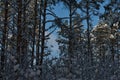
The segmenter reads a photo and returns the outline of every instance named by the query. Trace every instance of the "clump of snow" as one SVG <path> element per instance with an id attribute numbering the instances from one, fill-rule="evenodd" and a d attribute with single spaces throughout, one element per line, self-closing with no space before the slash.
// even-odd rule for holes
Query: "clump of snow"
<path id="1" fill-rule="evenodd" d="M 112 33 L 110 36 L 111 39 L 114 39 L 115 37 Z"/>
<path id="2" fill-rule="evenodd" d="M 29 76 L 32 77 L 33 77 L 37 74 L 33 71 L 32 71 Z"/>
<path id="3" fill-rule="evenodd" d="M 57 79 L 60 80 L 69 80 L 65 78 L 59 78 L 61 79 Z"/>
<path id="4" fill-rule="evenodd" d="M 18 62 L 17 61 L 15 58 L 15 56 L 10 56 L 10 60 L 14 63 Z"/>
<path id="5" fill-rule="evenodd" d="M 37 70 L 36 73 L 38 75 L 40 75 L 40 70 Z"/>
<path id="6" fill-rule="evenodd" d="M 14 66 L 14 71 L 18 70 L 19 68 L 19 64 L 18 64 Z"/>

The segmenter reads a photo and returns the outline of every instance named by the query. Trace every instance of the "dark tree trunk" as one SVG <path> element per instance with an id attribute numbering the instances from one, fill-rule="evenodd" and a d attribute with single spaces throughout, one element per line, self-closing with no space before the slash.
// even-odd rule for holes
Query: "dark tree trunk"
<path id="1" fill-rule="evenodd" d="M 6 44 L 7 38 L 7 34 L 8 20 L 8 1 L 6 0 L 5 3 L 5 12 L 4 19 L 5 17 L 4 22 L 3 34 L 2 43 L 1 56 L 1 65 L 0 72 L 1 74 L 0 79 L 6 80 L 4 79 L 6 78 L 2 75 L 5 74 L 5 61 L 6 57 L 5 59 L 6 53 Z"/>
<path id="2" fill-rule="evenodd" d="M 86 18 L 87 28 L 87 56 L 88 60 L 87 58 L 88 64 L 88 65 L 92 66 L 93 65 L 92 61 L 93 63 L 92 56 L 91 48 L 90 37 L 90 20 L 89 22 L 90 18 L 90 11 L 89 13 L 90 7 L 89 8 L 90 3 L 89 0 L 87 0 L 86 7 L 86 12 L 87 20 Z M 92 76 L 90 72 L 89 71 L 88 75 L 91 80 L 91 76 Z"/>
<path id="3" fill-rule="evenodd" d="M 22 1 L 21 0 L 17 0 L 18 7 L 18 11 L 17 24 L 17 56 L 18 64 L 22 63 L 21 62 L 20 60 L 21 60 L 20 56 L 22 52 L 22 45 L 21 47 L 22 43 L 22 25 L 21 27 L 22 23 Z"/>
<path id="4" fill-rule="evenodd" d="M 39 30 L 38 37 L 37 48 L 36 52 L 37 50 L 36 57 L 36 65 L 39 65 L 40 63 L 40 41 L 41 29 L 41 21 L 42 9 L 42 0 L 40 1 L 40 5 L 39 18 Z"/>
<path id="5" fill-rule="evenodd" d="M 89 17 L 89 2 L 87 1 L 86 7 L 88 7 L 86 9 L 87 13 L 86 11 L 87 20 L 86 18 L 87 26 L 87 34 L 88 46 L 88 54 L 92 54 L 91 53 L 90 45 L 91 47 L 90 42 L 90 30 Z"/>
<path id="6" fill-rule="evenodd" d="M 69 66 L 68 64 L 70 73 L 72 73 L 72 67 L 70 66 L 72 63 L 72 59 L 70 59 L 74 56 L 73 51 L 73 47 L 74 47 L 72 39 L 73 37 L 73 30 L 72 26 L 73 28 L 72 23 L 72 1 L 70 1 L 69 10 L 69 25 L 70 23 L 69 28 L 69 35 L 68 33 L 69 37 L 68 49 L 69 61 Z"/>
<path id="7" fill-rule="evenodd" d="M 69 24 L 70 22 L 69 31 L 69 45 L 68 52 L 70 55 L 71 58 L 73 52 L 71 51 L 73 51 L 72 48 L 73 47 L 72 44 L 72 34 L 73 36 L 72 31 L 73 33 L 72 26 L 72 8 L 71 4 L 72 4 L 70 0 L 69 13 L 69 18 L 70 16 L 69 20 L 70 18 Z"/>
<path id="8" fill-rule="evenodd" d="M 35 55 L 35 49 L 36 41 L 35 37 L 36 39 L 36 34 L 37 22 L 37 0 L 35 0 L 34 6 L 35 4 L 34 9 L 34 13 L 35 11 L 34 16 L 34 25 L 33 38 L 33 42 L 32 53 L 32 57 L 31 66 L 33 66 L 34 57 Z"/>
<path id="9" fill-rule="evenodd" d="M 16 49 L 17 55 L 16 56 L 17 60 L 17 64 L 21 64 L 21 59 L 22 61 L 21 57 L 22 51 L 22 0 L 17 0 L 18 9 L 17 22 L 17 51 Z M 15 75 L 16 80 L 19 78 L 19 74 L 20 76 L 18 69 L 16 72 L 16 77 Z"/>
<path id="10" fill-rule="evenodd" d="M 43 18 L 43 22 L 42 31 L 42 35 L 41 39 L 42 37 L 41 48 L 41 56 L 40 61 L 40 65 L 41 67 L 43 63 L 44 52 L 45 48 L 45 30 L 46 22 L 45 24 L 46 20 L 46 12 L 47 4 L 47 0 L 44 0 L 44 7 Z M 42 76 L 42 66 L 41 69 L 40 68 L 41 72 L 41 78 Z"/>

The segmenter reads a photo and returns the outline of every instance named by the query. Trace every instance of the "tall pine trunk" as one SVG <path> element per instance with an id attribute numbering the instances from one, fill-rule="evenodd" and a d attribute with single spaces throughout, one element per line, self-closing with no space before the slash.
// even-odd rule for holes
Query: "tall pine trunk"
<path id="1" fill-rule="evenodd" d="M 38 37 L 37 48 L 36 52 L 37 50 L 36 55 L 36 65 L 39 65 L 40 63 L 40 41 L 41 29 L 41 21 L 42 9 L 42 0 L 40 0 L 40 5 L 39 18 L 39 26 L 38 30 L 39 28 Z"/>
<path id="2" fill-rule="evenodd" d="M 41 71 L 41 75 L 40 73 L 42 79 L 42 67 L 44 54 L 45 46 L 45 32 L 46 20 L 46 12 L 47 4 L 47 0 L 44 0 L 44 7 L 43 18 L 43 22 L 42 31 L 42 35 L 41 39 L 42 37 L 41 48 L 41 55 L 40 62 L 41 70 L 40 68 Z"/>
<path id="3" fill-rule="evenodd" d="M 21 65 L 19 64 L 21 64 L 21 60 L 22 48 L 22 0 L 17 0 L 18 9 L 17 22 L 17 51 L 16 49 L 17 55 L 16 54 L 17 59 L 17 64 Z M 16 77 L 15 75 L 16 80 L 19 79 L 20 75 L 19 71 L 17 69 L 16 73 Z"/>
<path id="4" fill-rule="evenodd" d="M 32 50 L 32 57 L 31 66 L 33 66 L 33 63 L 35 55 L 35 51 L 36 39 L 36 34 L 37 22 L 37 0 L 35 0 L 34 6 L 35 4 L 34 9 L 34 13 L 35 11 L 34 16 L 34 23 L 33 30 L 34 28 L 33 35 L 33 44 L 32 47 L 33 45 Z"/>
<path id="5" fill-rule="evenodd" d="M 1 56 L 1 69 L 0 70 L 1 76 L 0 80 L 1 79 L 5 80 L 5 76 L 3 76 L 5 73 L 5 64 L 6 60 L 5 62 L 6 58 L 6 44 L 7 38 L 7 34 L 8 20 L 8 1 L 6 0 L 5 3 L 5 9 L 4 22 L 3 34 L 2 43 Z"/>
<path id="6" fill-rule="evenodd" d="M 72 63 L 72 59 L 70 59 L 74 56 L 73 51 L 73 47 L 74 47 L 72 39 L 73 38 L 73 34 L 72 21 L 72 1 L 70 1 L 69 10 L 69 25 L 70 23 L 69 28 L 69 35 L 68 33 L 69 37 L 68 48 L 69 62 L 69 66 L 68 64 L 70 73 L 72 73 L 72 66 L 71 68 Z"/>
<path id="7" fill-rule="evenodd" d="M 22 42 L 22 25 L 21 27 L 22 23 L 22 1 L 21 0 L 17 0 L 18 7 L 18 11 L 17 22 L 17 54 L 18 64 L 22 63 L 19 61 L 21 60 L 20 57 L 21 53 L 22 49 L 21 51 L 22 47 L 21 48 L 22 43 L 21 40 Z"/>
<path id="8" fill-rule="evenodd" d="M 89 17 L 89 1 L 87 1 L 86 7 L 87 5 L 86 12 L 87 20 L 86 18 L 87 26 L 87 34 L 88 46 L 88 54 L 92 55 L 91 54 L 91 50 L 90 37 L 90 30 Z"/>
<path id="9" fill-rule="evenodd" d="M 90 12 L 89 14 L 90 6 L 89 8 L 90 3 L 89 0 L 87 0 L 86 5 L 86 12 L 87 20 L 86 18 L 87 28 L 87 56 L 88 60 L 87 58 L 88 64 L 88 65 L 92 67 L 93 63 L 91 62 L 93 62 L 92 57 L 91 47 L 90 38 L 90 21 L 89 23 L 90 17 Z M 91 79 L 91 75 L 92 76 L 90 72 L 88 73 L 87 73 L 89 78 Z"/>

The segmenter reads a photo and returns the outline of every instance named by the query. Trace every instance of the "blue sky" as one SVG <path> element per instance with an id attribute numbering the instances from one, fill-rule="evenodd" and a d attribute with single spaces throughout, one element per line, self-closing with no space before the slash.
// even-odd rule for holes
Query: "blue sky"
<path id="1" fill-rule="evenodd" d="M 51 55 L 58 56 L 59 54 L 58 45 L 56 41 L 54 40 L 56 40 L 58 35 L 55 33 L 58 31 L 56 31 L 50 36 L 50 40 L 48 41 L 49 47 L 52 45 L 54 46 L 50 48 L 52 49 L 50 50 L 54 53 Z M 53 10 L 54 13 L 55 11 L 55 14 L 59 17 L 69 17 L 69 10 L 68 12 L 67 8 L 64 8 L 66 7 L 62 5 L 64 4 L 60 3 L 58 4 L 57 4 Z M 92 21 L 93 25 L 92 27 L 93 27 L 98 24 L 99 20 L 99 17 L 97 16 L 92 16 L 93 22 Z M 99 11 L 99 12 L 103 13 L 104 11 L 104 9 L 102 6 Z M 87 27 L 86 22 L 83 22 L 84 27 Z M 48 16 L 48 19 L 52 19 L 51 20 L 55 18 L 51 17 Z M 106 3 L 110 0 L 107 0 L 105 4 L 106 4 L 108 4 Z M 51 25 L 49 24 L 51 23 L 47 24 L 47 26 Z M 102 5 L 103 7 L 104 4 Z M 49 32 L 48 31 L 48 33 L 49 33 Z"/>

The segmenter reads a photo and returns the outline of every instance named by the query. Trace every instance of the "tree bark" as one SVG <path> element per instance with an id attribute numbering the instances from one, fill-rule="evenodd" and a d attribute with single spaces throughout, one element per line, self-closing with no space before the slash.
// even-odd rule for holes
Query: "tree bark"
<path id="1" fill-rule="evenodd" d="M 46 20 L 46 12 L 47 4 L 47 0 L 44 0 L 44 7 L 43 20 L 42 32 L 42 36 L 41 39 L 42 37 L 41 48 L 41 55 L 40 62 L 41 70 L 40 68 L 41 72 L 41 78 L 42 76 L 42 67 L 44 54 L 45 46 L 45 30 L 46 22 L 45 24 Z"/>
<path id="2" fill-rule="evenodd" d="M 17 54 L 18 64 L 22 63 L 20 62 L 21 58 L 20 60 L 20 56 L 22 49 L 21 51 L 22 47 L 21 48 L 22 43 L 21 40 L 22 42 L 22 34 L 21 36 L 22 32 L 22 25 L 21 27 L 22 23 L 22 1 L 21 0 L 17 0 L 18 6 L 18 10 L 17 23 L 17 52 L 18 56 Z"/>
<path id="3" fill-rule="evenodd" d="M 73 38 L 73 34 L 72 21 L 72 1 L 70 1 L 69 10 L 69 25 L 70 23 L 69 28 L 69 35 L 68 33 L 69 37 L 68 49 L 69 61 L 69 66 L 68 64 L 69 68 L 68 66 L 70 73 L 72 73 L 72 66 L 71 68 L 72 63 L 72 59 L 70 59 L 74 56 L 73 51 L 73 47 L 74 47 L 72 39 Z"/>
<path id="4" fill-rule="evenodd" d="M 6 0 L 5 3 L 5 12 L 4 19 L 5 17 L 4 22 L 3 34 L 2 43 L 1 56 L 1 67 L 0 72 L 1 70 L 1 76 L 3 80 L 5 80 L 5 77 L 2 75 L 5 74 L 5 61 L 6 57 L 5 59 L 6 53 L 6 46 L 7 38 L 7 34 L 8 20 L 8 1 Z"/>
<path id="5" fill-rule="evenodd" d="M 17 55 L 16 56 L 17 60 L 17 64 L 21 64 L 21 60 L 22 48 L 22 0 L 17 0 L 18 9 L 17 22 L 17 51 L 16 49 Z M 15 75 L 16 80 L 19 78 L 19 74 L 20 76 L 18 69 L 16 72 L 16 77 Z"/>
<path id="6" fill-rule="evenodd" d="M 34 6 L 35 4 L 34 9 L 34 13 L 35 11 L 34 16 L 34 25 L 33 30 L 34 28 L 33 35 L 33 44 L 32 47 L 33 45 L 32 50 L 32 57 L 31 66 L 33 66 L 34 57 L 36 53 L 35 52 L 36 39 L 34 38 L 36 38 L 36 34 L 37 22 L 37 0 L 35 0 Z"/>
<path id="7" fill-rule="evenodd" d="M 42 0 L 40 0 L 40 5 L 39 18 L 39 30 L 38 37 L 37 48 L 36 52 L 37 50 L 36 57 L 36 65 L 39 65 L 40 63 L 39 64 L 40 60 L 40 41 L 41 29 L 41 21 L 42 9 Z"/>

